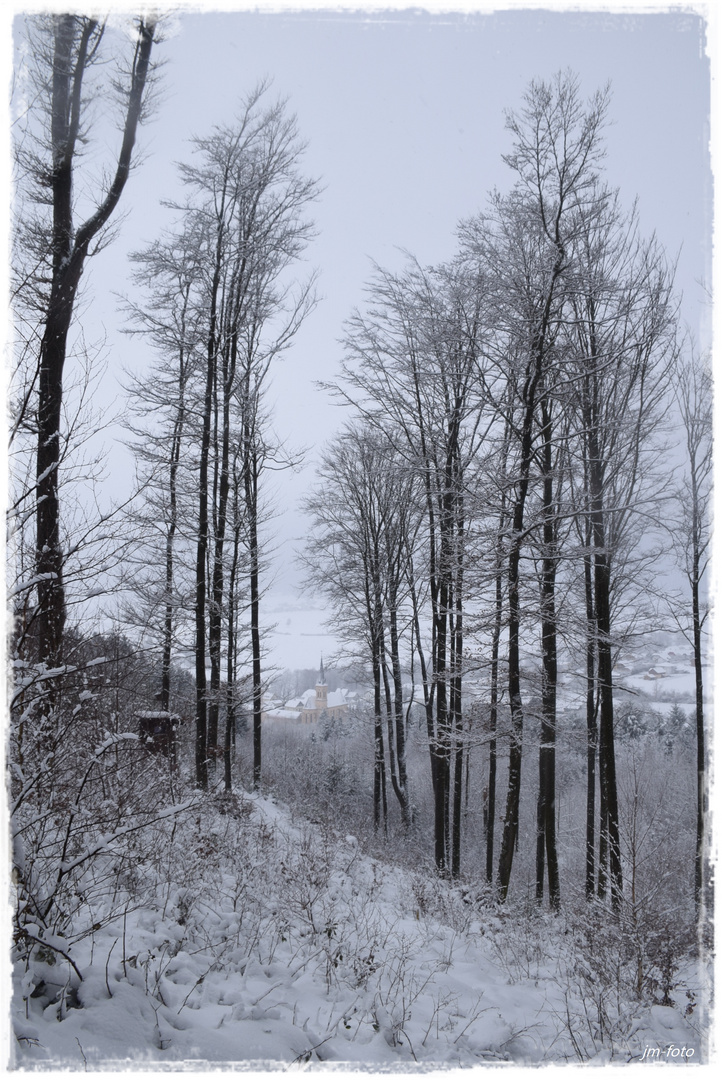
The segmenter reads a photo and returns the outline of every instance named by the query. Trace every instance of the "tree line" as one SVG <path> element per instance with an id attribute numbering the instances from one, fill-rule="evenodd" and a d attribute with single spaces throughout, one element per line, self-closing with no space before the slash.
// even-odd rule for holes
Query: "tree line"
<path id="1" fill-rule="evenodd" d="M 585 680 L 587 740 L 586 890 L 619 908 L 623 893 L 615 746 L 615 660 L 632 635 L 659 613 L 658 562 L 665 546 L 663 520 L 680 498 L 669 486 L 669 405 L 680 392 L 689 452 L 685 504 L 693 507 L 709 481 L 700 475 L 702 426 L 710 438 L 710 412 L 699 394 L 706 370 L 680 332 L 674 270 L 657 239 L 642 236 L 636 206 L 627 209 L 602 172 L 608 90 L 583 101 L 575 77 L 565 72 L 549 82 L 532 81 L 519 110 L 506 116 L 514 147 L 504 159 L 513 176 L 509 193 L 492 192 L 486 210 L 459 224 L 457 255 L 447 264 L 425 268 L 410 256 L 400 272 L 375 267 L 364 304 L 346 324 L 341 380 L 332 388 L 354 417 L 327 449 L 320 471 L 321 482 L 307 505 L 314 531 L 306 556 L 310 581 L 327 594 L 335 610 L 338 635 L 367 654 L 375 682 L 375 821 L 384 818 L 387 772 L 406 821 L 410 815 L 404 754 L 409 714 L 399 675 L 401 664 L 419 672 L 409 694 L 425 708 L 434 803 L 434 847 L 437 870 L 453 877 L 460 875 L 462 794 L 471 746 L 488 745 L 486 796 L 486 877 L 504 900 L 518 843 L 522 761 L 530 721 L 538 725 L 536 896 L 558 909 L 562 897 L 555 831 L 555 761 L 560 663 Z M 684 525 L 676 515 L 691 592 L 686 609 L 697 669 L 701 672 L 699 588 L 707 543 L 695 509 Z M 499 739 L 508 744 L 508 774 L 500 838 L 496 836 Z M 469 701 L 478 698 L 480 675 L 487 701 L 482 722 L 472 720 Z M 695 890 L 700 896 L 703 799 L 701 792 Z M 704 723 L 697 719 L 699 776 L 704 776 Z M 697 680 L 697 717 L 703 716 L 703 693 Z"/>

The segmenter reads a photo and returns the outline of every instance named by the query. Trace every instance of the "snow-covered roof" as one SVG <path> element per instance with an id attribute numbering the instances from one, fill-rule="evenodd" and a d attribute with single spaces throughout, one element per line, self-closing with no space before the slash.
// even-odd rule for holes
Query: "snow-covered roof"
<path id="1" fill-rule="evenodd" d="M 296 722 L 300 719 L 300 711 L 290 708 L 280 707 L 282 708 L 274 708 L 263 711 L 265 718 L 286 720 Z"/>

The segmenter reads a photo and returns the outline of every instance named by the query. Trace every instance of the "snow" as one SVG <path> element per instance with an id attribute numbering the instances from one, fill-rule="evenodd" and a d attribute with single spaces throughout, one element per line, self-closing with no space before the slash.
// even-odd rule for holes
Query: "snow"
<path id="1" fill-rule="evenodd" d="M 251 1068 L 325 1063 L 374 1069 L 467 1066 L 489 1062 L 638 1061 L 648 1047 L 686 1046 L 698 1062 L 703 1052 L 693 1010 L 684 1005 L 704 998 L 704 981 L 693 965 L 685 975 L 675 1008 L 610 997 L 597 1015 L 599 976 L 585 972 L 575 918 L 498 908 L 422 871 L 414 873 L 363 855 L 357 837 L 338 835 L 297 820 L 270 799 L 245 794 L 223 808 L 212 800 L 177 825 L 165 872 L 149 858 L 138 867 L 147 887 L 142 903 L 129 896 L 125 914 L 105 922 L 96 908 L 96 928 L 66 948 L 83 981 L 61 957 L 48 949 L 28 967 L 17 962 L 14 972 L 15 1065 L 21 1068 L 209 1067 L 232 1062 Z"/>

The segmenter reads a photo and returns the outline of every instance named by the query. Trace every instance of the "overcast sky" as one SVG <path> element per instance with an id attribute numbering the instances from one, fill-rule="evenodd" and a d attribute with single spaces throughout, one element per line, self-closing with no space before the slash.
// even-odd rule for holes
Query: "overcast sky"
<path id="1" fill-rule="evenodd" d="M 399 266 L 403 248 L 430 264 L 453 256 L 457 221 L 482 209 L 491 188 L 509 189 L 512 176 L 500 157 L 510 146 L 503 110 L 518 107 L 527 82 L 569 68 L 578 74 L 585 97 L 609 82 L 612 90 L 606 176 L 628 205 L 638 196 L 643 232 L 655 232 L 678 264 L 678 285 L 684 294 L 684 318 L 706 339 L 704 282 L 709 283 L 711 251 L 711 176 L 709 160 L 709 65 L 705 53 L 705 25 L 694 13 L 627 14 L 528 10 L 465 14 L 301 12 L 179 14 L 170 37 L 156 52 L 164 61 L 161 100 L 141 136 L 143 160 L 122 197 L 126 215 L 118 240 L 87 268 L 92 304 L 87 312 L 91 337 L 106 333 L 110 367 L 102 391 L 106 404 L 120 391 L 116 378 L 124 366 L 142 368 L 152 357 L 137 340 L 124 338 L 113 292 L 127 286 L 127 253 L 153 241 L 164 218 L 159 201 L 173 194 L 176 162 L 189 156 L 188 136 L 207 133 L 213 124 L 231 122 L 242 97 L 262 78 L 271 77 L 274 94 L 287 98 L 308 147 L 303 166 L 325 189 L 313 211 L 319 235 L 307 251 L 308 265 L 319 268 L 320 303 L 275 374 L 272 395 L 275 430 L 293 446 L 310 446 L 306 471 L 279 484 L 277 529 L 283 542 L 276 592 L 293 593 L 292 549 L 304 526 L 295 508 L 301 492 L 312 483 L 314 454 L 344 419 L 314 383 L 337 374 L 343 319 L 361 302 L 372 259 L 386 266 Z M 278 658 L 297 667 L 315 663 L 320 638 Z M 110 469 L 121 469 L 123 450 L 110 447 Z"/>

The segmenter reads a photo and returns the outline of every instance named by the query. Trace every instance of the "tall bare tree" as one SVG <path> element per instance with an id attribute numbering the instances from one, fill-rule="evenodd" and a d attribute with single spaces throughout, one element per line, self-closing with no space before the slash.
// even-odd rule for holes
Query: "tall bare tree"
<path id="1" fill-rule="evenodd" d="M 132 582 L 134 599 L 126 611 L 126 618 L 141 629 L 161 651 L 159 702 L 162 711 L 170 710 L 171 666 L 183 608 L 188 607 L 187 596 L 189 589 L 179 566 L 179 541 L 183 534 L 184 509 L 189 505 L 189 462 L 186 456 L 195 404 L 194 378 L 199 360 L 200 339 L 195 311 L 195 289 L 199 272 L 200 238 L 194 232 L 171 233 L 133 257 L 139 268 L 134 277 L 151 301 L 147 304 L 128 304 L 128 333 L 146 336 L 152 343 L 157 357 L 150 373 L 129 377 L 127 388 L 132 412 L 141 419 L 128 424 L 134 436 L 134 450 L 141 467 L 142 502 L 136 513 L 143 538 L 133 559 L 136 569 Z M 165 567 L 162 581 L 158 580 L 157 565 Z"/>
<path id="2" fill-rule="evenodd" d="M 607 860 L 613 907 L 618 908 L 623 897 L 614 739 L 613 661 L 615 646 L 615 606 L 622 607 L 624 584 L 642 533 L 639 522 L 650 519 L 664 482 L 656 470 L 660 450 L 659 429 L 669 391 L 669 382 L 676 345 L 677 314 L 672 272 L 657 241 L 640 238 L 636 213 L 623 214 L 616 193 L 605 191 L 598 215 L 585 221 L 576 243 L 577 277 L 564 334 L 570 357 L 570 371 L 575 371 L 570 402 L 578 416 L 580 473 L 586 486 L 584 515 L 588 515 L 587 604 L 596 651 L 596 680 L 599 708 L 598 745 L 600 796 L 600 859 L 597 892 L 605 894 Z M 589 739 L 596 738 L 595 725 L 589 722 Z"/>
<path id="3" fill-rule="evenodd" d="M 104 81 L 92 79 L 93 69 L 101 70 L 106 36 L 105 23 L 93 17 L 71 14 L 41 16 L 30 24 L 28 36 L 32 52 L 31 77 L 35 94 L 34 103 L 22 119 L 16 147 L 21 195 L 15 266 L 19 315 L 35 324 L 25 339 L 37 344 L 36 360 L 19 411 L 26 421 L 32 412 L 37 433 L 35 482 L 36 528 L 36 583 L 39 612 L 37 643 L 39 660 L 53 667 L 61 662 L 65 620 L 64 559 L 59 498 L 59 472 L 63 424 L 64 372 L 70 331 L 81 278 L 87 259 L 107 236 L 106 227 L 117 206 L 129 176 L 137 130 L 143 113 L 157 24 L 154 18 L 138 18 L 132 55 L 126 69 L 117 80 L 125 107 L 120 146 L 108 183 L 96 183 L 97 197 L 88 196 L 89 184 L 80 177 L 81 150 L 90 137 L 88 106 Z"/>
<path id="4" fill-rule="evenodd" d="M 208 761 L 225 750 L 219 745 L 224 623 L 234 642 L 237 637 L 237 619 L 228 620 L 229 572 L 233 574 L 234 604 L 238 599 L 238 541 L 246 543 L 251 613 L 254 732 L 254 784 L 260 783 L 262 682 L 260 624 L 261 525 L 262 493 L 259 487 L 263 471 L 286 462 L 278 441 L 271 434 L 262 401 L 271 363 L 285 352 L 315 302 L 313 276 L 298 284 L 289 277 L 289 266 L 299 258 L 314 231 L 305 211 L 318 192 L 317 182 L 302 175 L 298 166 L 304 149 L 294 117 L 287 113 L 285 102 L 268 103 L 263 83 L 244 99 L 235 125 L 214 128 L 209 136 L 194 139 L 195 160 L 180 167 L 189 196 L 182 210 L 185 231 L 198 239 L 191 302 L 197 333 L 203 337 L 203 364 L 198 368 L 195 389 L 197 414 L 191 455 L 198 471 L 194 587 L 196 706 L 196 770 L 198 786 L 208 787 Z M 228 528 L 232 500 L 236 510 L 242 504 L 245 520 L 242 528 L 235 521 L 230 554 Z M 240 503 L 232 488 L 234 476 L 240 484 Z"/>
<path id="5" fill-rule="evenodd" d="M 430 625 L 429 691 L 425 697 L 434 804 L 435 862 L 440 873 L 455 876 L 460 871 L 461 787 L 463 772 L 463 734 L 462 701 L 466 551 L 468 543 L 470 472 L 484 435 L 483 330 L 484 286 L 479 276 L 457 263 L 426 269 L 412 260 L 400 275 L 378 269 L 368 291 L 369 300 L 365 312 L 354 315 L 348 323 L 344 372 L 350 391 L 343 391 L 356 405 L 368 423 L 383 427 L 412 474 L 418 478 L 426 512 L 425 536 Z M 422 635 L 417 633 L 417 643 L 421 651 Z"/>
<path id="6" fill-rule="evenodd" d="M 673 536 L 680 564 L 689 585 L 688 616 L 680 621 L 693 646 L 695 674 L 695 719 L 697 754 L 697 825 L 694 878 L 695 900 L 699 918 L 703 913 L 704 860 L 705 856 L 708 776 L 704 709 L 703 654 L 703 637 L 708 611 L 704 586 L 709 559 L 712 476 L 713 400 L 711 372 L 708 362 L 692 348 L 679 353 L 674 380 L 675 394 L 683 425 L 686 454 L 686 474 L 678 493 L 680 513 L 673 526 Z"/>
<path id="7" fill-rule="evenodd" d="M 551 83 L 531 82 L 520 111 L 508 114 L 507 125 L 515 140 L 512 152 L 504 158 L 517 176 L 511 195 L 493 197 L 491 212 L 463 225 L 462 241 L 467 257 L 480 263 L 496 297 L 496 363 L 503 377 L 514 382 L 515 398 L 511 420 L 516 437 L 517 476 L 510 502 L 510 538 L 508 546 L 508 686 L 512 726 L 506 809 L 498 872 L 500 897 L 507 896 L 518 835 L 524 717 L 520 662 L 520 566 L 525 533 L 525 516 L 538 435 L 538 410 L 563 312 L 565 289 L 571 266 L 571 246 L 582 218 L 595 211 L 597 173 L 603 153 L 601 136 L 607 104 L 605 93 L 597 93 L 586 106 L 581 100 L 576 79 L 560 74 Z"/>
<path id="8" fill-rule="evenodd" d="M 305 503 L 313 522 L 304 558 L 310 584 L 326 596 L 332 605 L 335 626 L 342 639 L 371 664 L 374 693 L 374 822 L 377 829 L 385 824 L 387 774 L 399 805 L 404 826 L 412 821 L 406 757 L 406 719 L 403 694 L 401 640 L 409 626 L 409 568 L 419 525 L 418 483 L 383 432 L 358 425 L 347 427 L 328 449 L 318 470 L 321 483 Z"/>

